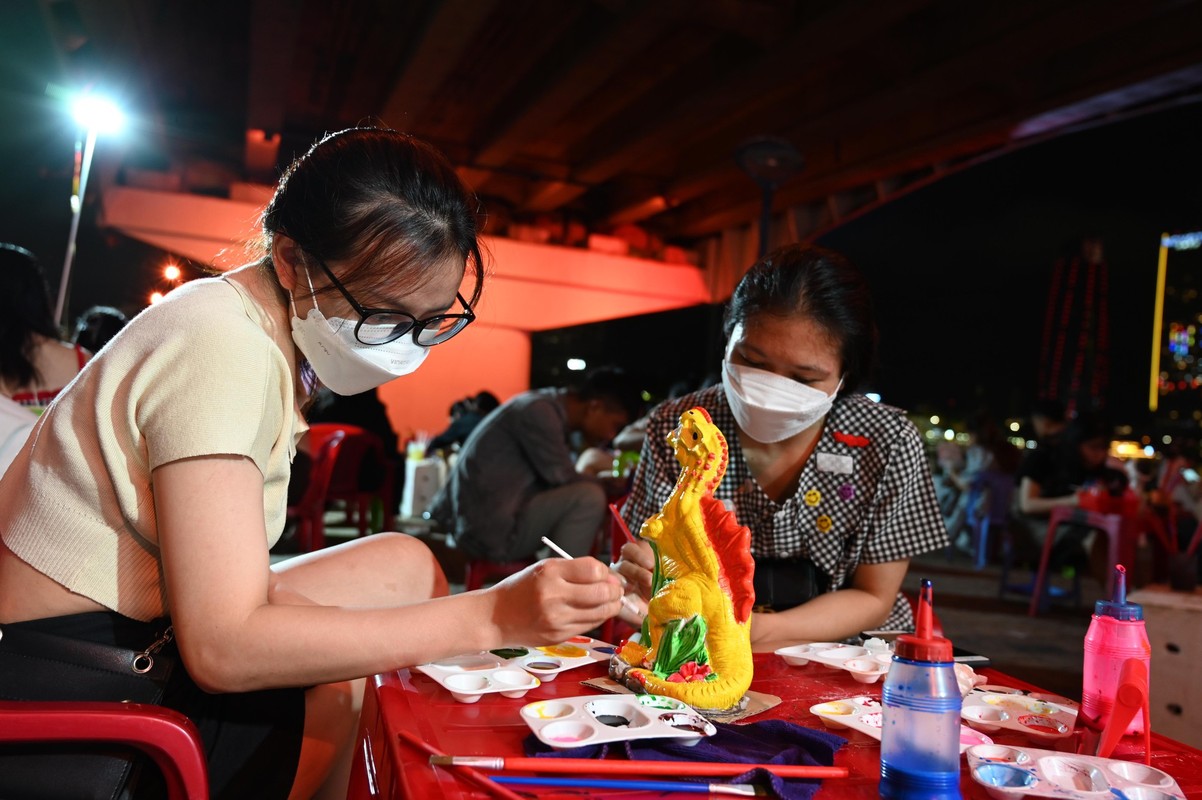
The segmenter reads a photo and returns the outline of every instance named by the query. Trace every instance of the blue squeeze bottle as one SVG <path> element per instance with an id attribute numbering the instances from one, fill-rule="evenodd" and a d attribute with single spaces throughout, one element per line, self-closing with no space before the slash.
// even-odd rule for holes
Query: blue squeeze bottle
<path id="1" fill-rule="evenodd" d="M 960 798 L 960 759 L 961 695 L 954 672 L 952 645 L 947 638 L 932 636 L 932 582 L 925 578 L 921 584 L 915 633 L 900 635 L 895 643 L 895 654 L 882 691 L 881 779 L 879 785 L 880 797 L 901 800 L 956 800 Z"/>

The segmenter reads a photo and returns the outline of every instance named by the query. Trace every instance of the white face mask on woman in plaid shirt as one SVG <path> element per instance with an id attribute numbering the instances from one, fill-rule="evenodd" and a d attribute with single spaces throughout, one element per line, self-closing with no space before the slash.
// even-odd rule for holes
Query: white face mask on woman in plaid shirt
<path id="1" fill-rule="evenodd" d="M 772 372 L 731 362 L 731 355 L 738 337 L 732 333 L 722 367 L 722 382 L 729 405 L 741 429 L 754 440 L 765 443 L 779 442 L 800 433 L 817 422 L 829 412 L 843 379 L 831 394 Z"/>

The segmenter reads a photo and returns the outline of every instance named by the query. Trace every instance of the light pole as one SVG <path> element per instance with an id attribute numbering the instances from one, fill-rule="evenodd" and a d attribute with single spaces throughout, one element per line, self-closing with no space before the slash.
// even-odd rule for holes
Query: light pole
<path id="1" fill-rule="evenodd" d="M 69 321 L 65 318 L 71 268 L 76 248 L 76 241 L 85 191 L 98 133 L 112 133 L 120 129 L 124 122 L 122 113 L 112 101 L 95 95 L 87 94 L 78 97 L 72 105 L 73 116 L 85 133 L 83 142 L 77 136 L 75 154 L 75 166 L 71 204 L 72 214 L 54 317 L 65 327 Z"/>

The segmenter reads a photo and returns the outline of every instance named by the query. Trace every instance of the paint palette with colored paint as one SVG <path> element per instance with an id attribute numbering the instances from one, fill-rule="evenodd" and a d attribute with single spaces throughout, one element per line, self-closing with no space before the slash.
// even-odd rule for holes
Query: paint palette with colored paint
<path id="1" fill-rule="evenodd" d="M 810 711 L 821 719 L 826 726 L 833 729 L 848 728 L 859 731 L 879 741 L 881 739 L 882 717 L 883 709 L 880 702 L 870 697 L 862 696 L 839 700 L 830 701 L 811 706 Z M 976 745 L 991 744 L 993 740 L 983 733 L 972 729 L 966 725 L 961 725 L 960 752 L 965 752 L 968 748 Z"/>
<path id="2" fill-rule="evenodd" d="M 871 650 L 865 647 L 825 642 L 815 642 L 807 644 L 794 645 L 776 650 L 775 653 L 792 666 L 802 666 L 813 662 L 832 669 L 847 670 L 858 683 L 875 683 L 888 672 L 893 654 L 887 650 Z"/>
<path id="3" fill-rule="evenodd" d="M 671 738 L 698 741 L 717 732 L 716 727 L 687 704 L 673 698 L 649 694 L 633 695 L 598 695 L 548 699 L 522 706 L 521 716 L 539 740 L 552 747 L 563 749 L 619 741 L 658 738 Z"/>
<path id="4" fill-rule="evenodd" d="M 1185 797 L 1175 780 L 1165 772 L 1141 763 L 1054 751 L 1002 745 L 983 745 L 969 748 L 966 753 L 970 773 L 975 781 L 983 786 L 991 797 L 1001 800 L 1022 797 L 1097 798 L 1128 798 L 1132 800 L 1171 800 Z"/>
<path id="5" fill-rule="evenodd" d="M 972 691 L 963 699 L 961 715 L 966 723 L 980 731 L 991 732 L 1003 729 L 1018 731 L 1034 741 L 1051 742 L 1070 737 L 1078 714 L 1075 705 L 1066 699 L 1048 695 Z"/>
<path id="6" fill-rule="evenodd" d="M 432 678 L 449 691 L 456 700 L 467 703 L 476 702 L 483 694 L 498 693 L 506 697 L 520 697 L 542 682 L 552 681 L 562 671 L 609 659 L 615 648 L 609 644 L 583 635 L 559 644 L 548 646 L 510 646 L 448 658 L 414 667 Z"/>

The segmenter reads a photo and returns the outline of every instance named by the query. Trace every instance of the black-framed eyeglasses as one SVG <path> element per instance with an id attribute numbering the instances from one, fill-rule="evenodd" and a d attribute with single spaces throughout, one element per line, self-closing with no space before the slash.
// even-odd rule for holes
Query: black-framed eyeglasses
<path id="1" fill-rule="evenodd" d="M 390 343 L 411 332 L 415 343 L 420 346 L 429 347 L 446 342 L 464 329 L 476 318 L 469 303 L 457 292 L 456 297 L 465 310 L 462 314 L 442 314 L 419 320 L 411 314 L 399 310 L 365 307 L 359 304 L 337 278 L 323 260 L 314 258 L 335 287 L 343 296 L 360 317 L 354 332 L 357 340 L 366 345 L 380 345 Z"/>

